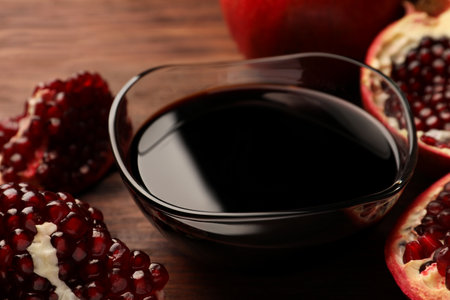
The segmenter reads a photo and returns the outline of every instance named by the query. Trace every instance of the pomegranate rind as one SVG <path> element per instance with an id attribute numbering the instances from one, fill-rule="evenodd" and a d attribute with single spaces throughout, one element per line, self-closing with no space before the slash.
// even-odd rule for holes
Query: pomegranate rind
<path id="1" fill-rule="evenodd" d="M 421 273 L 418 271 L 423 262 L 430 259 L 418 260 L 412 260 L 405 264 L 403 262 L 403 255 L 406 243 L 410 241 L 414 240 L 418 237 L 413 230 L 414 227 L 420 224 L 422 218 L 426 212 L 426 207 L 429 202 L 435 199 L 446 183 L 450 182 L 450 173 L 446 174 L 418 196 L 411 204 L 398 221 L 387 240 L 385 248 L 385 256 L 386 264 L 400 289 L 411 299 L 416 300 L 425 299 L 429 300 L 438 299 L 450 299 L 450 292 L 445 285 L 445 280 L 442 276 L 438 277 L 435 264 Z"/>

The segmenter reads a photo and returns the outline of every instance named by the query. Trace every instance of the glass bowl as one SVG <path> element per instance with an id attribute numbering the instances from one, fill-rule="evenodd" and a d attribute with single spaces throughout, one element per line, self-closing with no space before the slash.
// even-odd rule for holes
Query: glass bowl
<path id="1" fill-rule="evenodd" d="M 214 261 L 228 259 L 232 261 L 255 261 L 271 257 L 295 253 L 299 249 L 329 243 L 348 236 L 379 221 L 396 202 L 413 174 L 417 157 L 417 144 L 414 123 L 407 100 L 392 81 L 376 70 L 351 59 L 326 53 L 303 53 L 291 55 L 242 61 L 159 66 L 145 71 L 129 80 L 116 96 L 110 112 L 109 127 L 112 149 L 123 180 L 137 204 L 147 218 L 184 253 L 204 261 Z M 221 89 L 250 86 L 275 86 L 294 90 L 299 88 L 333 97 L 338 101 L 359 109 L 365 107 L 361 90 L 361 78 L 362 70 L 372 85 L 380 87 L 400 111 L 397 122 L 403 124 L 401 129 L 386 123 L 375 120 L 374 126 L 382 127 L 394 151 L 396 170 L 388 184 L 369 193 L 355 196 L 337 195 L 333 201 L 287 208 L 232 210 L 211 209 L 200 204 L 189 205 L 190 184 L 188 180 L 178 197 L 184 193 L 187 198 L 176 204 L 162 194 L 154 193 L 152 183 L 162 181 L 169 186 L 169 193 L 181 188 L 171 181 L 175 176 L 165 175 L 165 165 L 158 163 L 144 167 L 158 174 L 152 180 L 144 181 L 134 160 L 135 143 L 131 137 L 135 137 L 150 119 L 170 110 L 187 97 Z M 174 116 L 162 119 L 155 127 L 164 127 L 166 132 L 158 137 L 163 138 L 177 128 L 180 122 Z M 334 179 L 327 177 L 328 170 L 324 170 L 317 192 L 317 199 Z M 293 181 L 300 191 L 309 174 L 302 172 Z M 363 124 L 358 130 L 361 135 L 373 134 Z M 120 121 L 126 113 L 129 117 L 131 127 Z M 342 122 L 352 118 L 342 112 Z M 340 176 L 348 176 L 347 170 L 343 169 Z M 348 188 L 349 192 L 359 184 L 352 184 Z M 326 112 L 329 105 L 321 103 Z M 357 175 L 365 181 L 364 174 Z M 387 174 L 377 174 L 381 179 Z M 248 117 L 254 113 L 249 109 Z M 299 108 L 304 100 L 299 100 Z M 315 197 L 314 192 L 307 197 Z M 348 164 L 355 163 L 349 159 Z M 276 202 L 283 199 L 272 199 Z"/>

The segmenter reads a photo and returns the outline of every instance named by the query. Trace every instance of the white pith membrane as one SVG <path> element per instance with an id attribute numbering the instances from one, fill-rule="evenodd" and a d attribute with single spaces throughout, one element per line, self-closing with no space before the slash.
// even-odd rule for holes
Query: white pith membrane
<path id="1" fill-rule="evenodd" d="M 387 257 L 387 264 L 398 284 L 407 295 L 412 299 L 425 299 L 429 300 L 436 299 L 450 299 L 450 293 L 445 284 L 445 277 L 440 275 L 438 271 L 436 262 L 432 263 L 421 272 L 419 270 L 422 265 L 432 260 L 434 252 L 428 257 L 418 260 L 411 260 L 405 264 L 403 261 L 403 257 L 405 250 L 405 245 L 409 242 L 418 240 L 418 235 L 414 229 L 417 226 L 421 224 L 421 220 L 426 214 L 426 207 L 431 201 L 436 199 L 437 195 L 442 191 L 444 184 L 450 181 L 450 174 L 437 181 L 439 182 L 428 191 L 426 191 L 426 198 L 419 197 L 423 200 L 413 202 L 416 204 L 413 209 L 407 212 L 406 219 L 402 220 L 403 224 L 398 228 L 394 229 L 395 236 L 393 236 L 393 241 L 388 242 Z"/>
<path id="2" fill-rule="evenodd" d="M 398 21 L 384 31 L 377 51 L 369 63 L 373 67 L 381 71 L 389 77 L 391 74 L 392 63 L 399 64 L 404 62 L 409 51 L 414 48 L 418 47 L 420 40 L 424 37 L 429 37 L 438 39 L 444 36 L 450 37 L 450 9 L 437 17 L 430 16 L 423 12 L 413 12 Z M 445 142 L 450 141 L 450 131 L 444 130 L 434 129 L 427 131 L 427 135 L 434 138 L 436 141 Z M 382 112 L 384 110 L 384 103 L 388 96 L 383 91 L 376 89 L 373 94 L 374 101 Z M 398 128 L 397 121 L 393 118 L 387 117 L 390 124 Z M 440 148 L 440 150 L 450 155 L 450 148 Z M 419 138 L 425 133 L 419 129 L 417 132 Z"/>
<path id="3" fill-rule="evenodd" d="M 50 222 L 46 222 L 40 225 L 36 225 L 37 232 L 31 244 L 27 249 L 32 258 L 34 267 L 34 273 L 44 278 L 48 279 L 51 284 L 55 287 L 55 292 L 58 296 L 58 300 L 75 300 L 80 299 L 75 296 L 71 290 L 63 281 L 59 279 L 58 272 L 59 274 L 58 261 L 56 250 L 51 243 L 51 234 L 57 230 L 57 226 Z"/>

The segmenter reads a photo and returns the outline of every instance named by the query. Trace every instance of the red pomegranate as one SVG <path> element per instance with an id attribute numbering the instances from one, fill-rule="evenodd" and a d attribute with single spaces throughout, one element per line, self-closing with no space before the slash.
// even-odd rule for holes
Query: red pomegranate
<path id="1" fill-rule="evenodd" d="M 83 72 L 75 75 L 65 81 L 55 80 L 38 86 L 26 103 L 24 112 L 19 116 L 5 119 L 0 121 L 0 183 L 9 182 L 29 182 L 47 189 L 77 193 L 100 179 L 107 171 L 114 161 L 110 148 L 107 128 L 108 116 L 113 97 L 105 80 L 99 75 L 95 73 Z M 124 125 L 128 124 L 124 115 Z"/>
<path id="2" fill-rule="evenodd" d="M 396 225 L 386 243 L 385 254 L 387 265 L 398 285 L 409 298 L 417 300 L 450 299 L 450 172 L 421 194 L 417 198 L 405 212 Z"/>
<path id="3" fill-rule="evenodd" d="M 450 9 L 435 16 L 410 8 L 404 17 L 390 25 L 378 34 L 369 48 L 366 58 L 366 63 L 388 75 L 401 89 L 408 99 L 412 111 L 415 117 L 415 124 L 418 132 L 419 148 L 419 154 L 418 169 L 434 176 L 441 176 L 450 170 L 450 13 Z M 396 126 L 401 130 L 401 124 L 396 124 L 392 122 L 398 115 L 398 110 L 390 98 L 382 95 L 376 91 L 373 86 L 364 86 L 365 82 L 363 78 L 363 88 L 370 91 L 364 96 L 367 109 L 384 122 Z"/>
<path id="4" fill-rule="evenodd" d="M 403 15 L 402 0 L 361 1 L 355 0 L 241 0 L 220 0 L 223 15 L 232 36 L 243 54 L 249 58 L 269 56 L 308 51 L 323 51 L 348 56 L 362 61 L 369 45 L 377 33 L 389 23 Z"/>
<path id="5" fill-rule="evenodd" d="M 112 238 L 104 222 L 102 213 L 98 210 L 66 193 L 57 193 L 37 190 L 25 183 L 0 184 L 0 298 L 7 300 L 24 299 L 28 300 L 87 299 L 108 299 L 161 300 L 163 296 L 163 288 L 168 280 L 168 274 L 163 265 L 152 262 L 147 254 L 139 250 L 131 251 L 120 239 Z"/>

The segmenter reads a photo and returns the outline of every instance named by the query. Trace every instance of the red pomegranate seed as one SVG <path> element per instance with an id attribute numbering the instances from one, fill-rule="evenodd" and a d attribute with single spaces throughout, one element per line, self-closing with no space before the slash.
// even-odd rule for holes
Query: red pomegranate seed
<path id="1" fill-rule="evenodd" d="M 51 284 L 50 283 L 47 279 L 40 276 L 34 274 L 32 277 L 32 281 L 31 286 L 32 290 L 39 292 L 41 292 L 45 291 L 49 289 Z"/>
<path id="2" fill-rule="evenodd" d="M 19 207 L 18 202 L 20 199 L 18 195 L 17 190 L 13 188 L 9 188 L 3 192 L 0 198 L 1 204 L 2 202 L 2 207 L 6 210 L 12 207 Z"/>
<path id="3" fill-rule="evenodd" d="M 71 255 L 70 251 L 73 249 L 71 243 L 70 243 L 68 238 L 62 232 L 58 231 L 55 231 L 51 236 L 51 242 L 53 246 L 56 250 L 58 258 L 69 257 L 67 256 Z"/>
<path id="4" fill-rule="evenodd" d="M 437 263 L 437 268 L 439 273 L 443 276 L 445 276 L 447 268 L 450 262 L 450 254 L 449 247 L 445 246 L 436 251 L 435 256 L 434 254 L 434 259 Z"/>
<path id="5" fill-rule="evenodd" d="M 88 254 L 88 248 L 85 241 L 84 240 L 80 240 L 75 246 L 74 250 L 72 254 L 72 259 L 73 257 L 74 261 L 78 263 L 82 261 L 87 258 Z"/>
<path id="6" fill-rule="evenodd" d="M 440 201 L 448 207 L 450 207 L 450 189 L 447 190 L 444 186 L 443 192 L 442 190 L 438 195 L 436 199 Z"/>
<path id="7" fill-rule="evenodd" d="M 88 261 L 82 267 L 80 273 L 84 280 L 86 281 L 90 281 L 99 279 L 100 277 L 105 275 L 106 271 L 104 266 L 100 260 L 96 259 L 92 259 Z"/>
<path id="8" fill-rule="evenodd" d="M 130 258 L 130 265 L 133 270 L 142 270 L 149 269 L 151 261 L 148 255 L 145 253 L 139 250 L 134 250 L 136 251 L 132 251 Z"/>
<path id="9" fill-rule="evenodd" d="M 63 232 L 71 236 L 72 238 L 77 239 L 81 238 L 86 233 L 88 229 L 88 225 L 84 219 L 79 215 L 73 212 L 70 212 L 60 223 L 61 229 Z"/>
<path id="10" fill-rule="evenodd" d="M 425 256 L 423 252 L 422 246 L 420 245 L 418 241 L 410 241 L 412 242 L 408 242 L 405 246 L 405 251 L 403 257 L 403 263 L 405 263 L 405 264 L 411 260 L 415 260 L 424 258 Z"/>
<path id="11" fill-rule="evenodd" d="M 116 239 L 112 239 L 113 242 L 109 250 L 108 255 L 109 259 L 108 260 L 108 266 L 110 269 L 115 268 L 120 268 L 121 266 L 128 265 L 130 256 L 130 250 L 125 245 L 125 244 L 120 241 Z"/>
<path id="12" fill-rule="evenodd" d="M 85 293 L 84 293 L 86 298 L 92 300 L 100 300 L 104 299 L 106 293 L 106 289 L 104 288 L 100 282 L 94 281 L 88 285 Z"/>
<path id="13" fill-rule="evenodd" d="M 32 239 L 29 234 L 28 234 L 22 229 L 15 229 L 12 234 L 11 239 L 11 244 L 13 249 L 18 252 L 22 252 L 25 251 L 32 241 Z"/>
<path id="14" fill-rule="evenodd" d="M 131 276 L 134 287 L 134 289 L 137 295 L 145 296 L 150 295 L 150 294 L 152 290 L 152 284 L 150 271 L 148 269 L 146 270 L 135 270 Z"/>
<path id="15" fill-rule="evenodd" d="M 104 228 L 100 228 L 94 227 L 92 231 L 92 235 L 90 247 L 91 249 L 91 256 L 95 258 L 98 257 L 104 256 L 110 247 L 112 242 L 111 238 L 109 234 Z"/>
<path id="16" fill-rule="evenodd" d="M 4 270 L 10 267 L 13 257 L 13 251 L 9 245 L 7 244 L 6 244 L 5 240 L 1 240 L 0 243 L 0 270 Z"/>
<path id="17" fill-rule="evenodd" d="M 29 275 L 33 273 L 33 262 L 31 257 L 30 254 L 26 253 L 24 254 L 20 254 L 16 255 L 13 259 L 13 265 L 17 266 L 17 270 L 22 274 L 24 274 Z"/>
<path id="18" fill-rule="evenodd" d="M 68 281 L 74 274 L 75 270 L 75 268 L 72 264 L 67 261 L 62 261 L 58 264 L 59 272 L 58 274 L 60 279 L 64 281 Z"/>
<path id="19" fill-rule="evenodd" d="M 55 224 L 58 224 L 63 218 L 67 216 L 70 211 L 68 207 L 63 201 L 59 200 L 53 200 L 49 202 L 48 202 L 46 206 L 46 211 L 50 221 Z"/>
<path id="20" fill-rule="evenodd" d="M 150 267 L 150 271 L 153 277 L 153 280 L 154 288 L 159 290 L 160 289 L 168 282 L 169 278 L 169 274 L 166 268 L 162 265 L 158 263 L 152 263 Z"/>
<path id="21" fill-rule="evenodd" d="M 446 228 L 450 229 L 450 208 L 447 208 L 443 210 L 437 215 L 437 219 L 439 223 L 440 224 Z"/>
<path id="22" fill-rule="evenodd" d="M 422 248 L 423 253 L 424 257 L 427 257 L 431 255 L 434 251 L 442 246 L 442 243 L 430 233 L 426 233 L 423 235 L 418 237 L 418 241 Z"/>
<path id="23" fill-rule="evenodd" d="M 111 288 L 111 293 L 116 294 L 116 295 L 124 292 L 129 289 L 129 281 L 127 277 L 122 274 L 120 269 L 116 268 L 113 268 L 111 272 L 109 277 L 109 281 Z"/>
<path id="24" fill-rule="evenodd" d="M 33 233 L 37 232 L 36 228 L 36 224 L 40 224 L 42 219 L 40 215 L 33 206 L 28 206 L 30 207 L 25 207 L 21 212 L 20 218 L 21 217 L 22 218 L 21 223 L 22 223 L 24 228 Z"/>
<path id="25" fill-rule="evenodd" d="M 444 206 L 444 205 L 442 202 L 438 201 L 433 201 L 429 202 L 426 209 L 427 209 L 427 213 L 432 215 L 436 215 L 443 210 Z"/>

